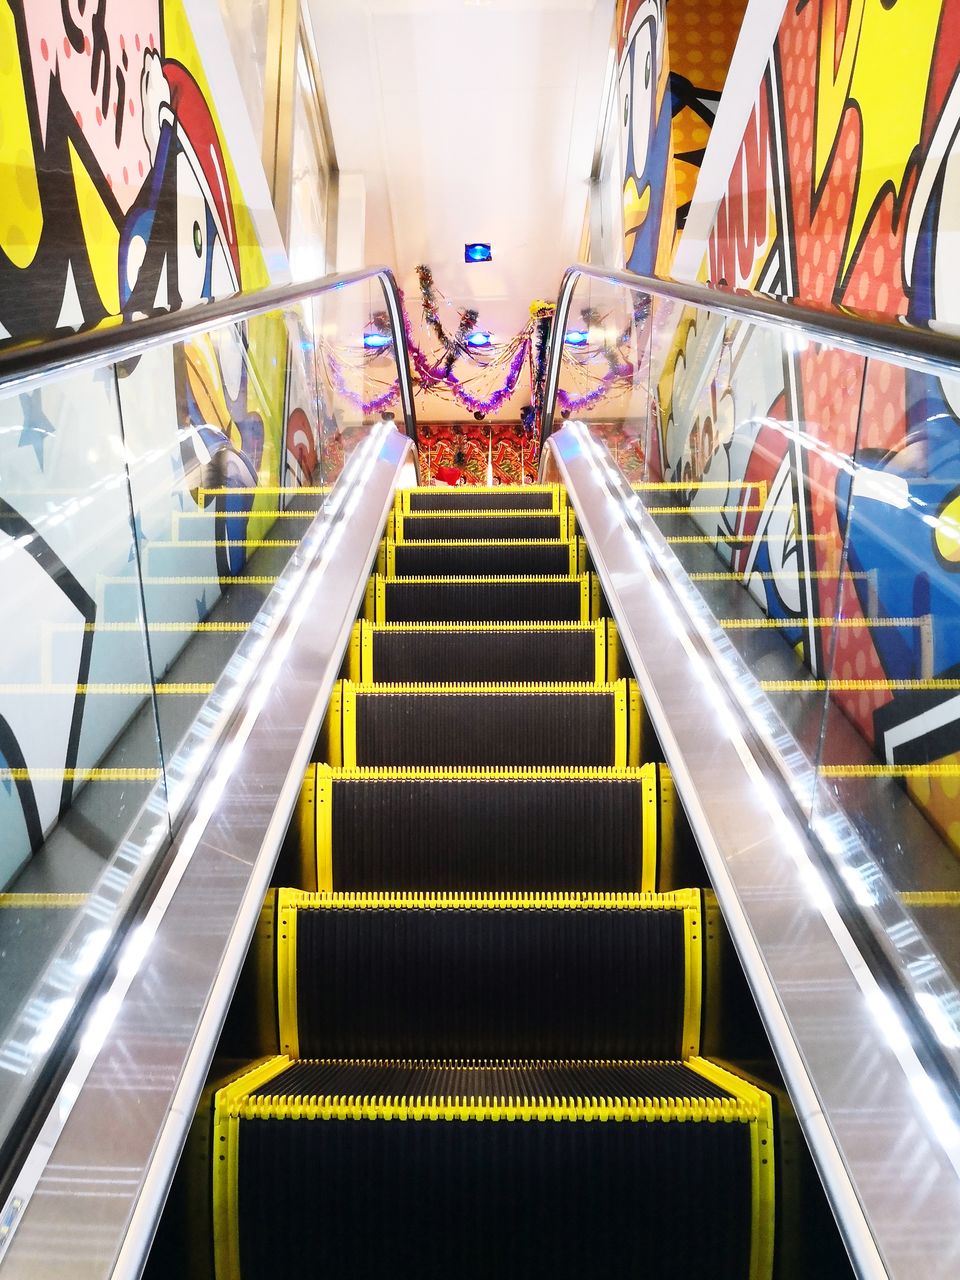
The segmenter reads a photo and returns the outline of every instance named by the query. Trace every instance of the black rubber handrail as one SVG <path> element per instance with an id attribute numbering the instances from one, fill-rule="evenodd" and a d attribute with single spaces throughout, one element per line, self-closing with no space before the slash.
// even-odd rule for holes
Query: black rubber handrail
<path id="1" fill-rule="evenodd" d="M 564 338 L 570 305 L 578 283 L 583 277 L 652 297 L 658 297 L 767 327 L 781 329 L 868 357 L 879 357 L 927 374 L 960 376 L 960 333 L 911 325 L 901 318 L 866 317 L 851 310 L 819 310 L 801 303 L 742 290 L 723 289 L 701 284 L 669 280 L 585 264 L 575 264 L 566 269 L 561 282 L 552 330 L 546 376 L 541 439 L 544 443 L 553 430 Z"/>
<path id="2" fill-rule="evenodd" d="M 0 392 L 19 392 L 88 367 L 99 367 L 139 355 L 148 350 L 184 341 L 224 324 L 237 323 L 268 312 L 286 309 L 321 295 L 373 279 L 380 279 L 393 332 L 401 406 L 407 435 L 416 443 L 416 422 L 401 298 L 393 272 L 385 266 L 375 266 L 348 273 L 333 274 L 306 282 L 279 286 L 204 304 L 187 310 L 148 317 L 113 327 L 71 334 L 40 343 L 8 346 L 0 350 Z"/>

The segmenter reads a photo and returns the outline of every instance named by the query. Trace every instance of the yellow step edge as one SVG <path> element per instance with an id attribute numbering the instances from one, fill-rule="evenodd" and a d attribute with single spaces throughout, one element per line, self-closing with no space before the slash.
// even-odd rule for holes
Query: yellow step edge
<path id="1" fill-rule="evenodd" d="M 85 905 L 89 898 L 88 893 L 27 893 L 5 892 L 0 894 L 0 908 L 35 909 L 62 909 L 77 908 Z"/>
<path id="2" fill-rule="evenodd" d="M 529 1097 L 523 1094 L 482 1098 L 431 1094 L 409 1097 L 402 1095 L 303 1095 L 266 1093 L 263 1088 L 299 1061 L 287 1054 L 263 1062 L 217 1091 L 215 1105 L 218 1118 L 283 1119 L 366 1118 L 395 1119 L 451 1118 L 474 1119 L 620 1119 L 749 1123 L 761 1120 L 770 1104 L 770 1096 L 723 1068 L 702 1058 L 679 1060 L 617 1059 L 570 1059 L 554 1060 L 496 1059 L 481 1062 L 450 1059 L 304 1059 L 310 1065 L 364 1069 L 393 1067 L 402 1070 L 457 1070 L 461 1071 L 569 1069 L 583 1068 L 606 1069 L 682 1066 L 732 1095 L 724 1099 L 645 1096 L 630 1094 Z"/>
<path id="3" fill-rule="evenodd" d="M 705 1059 L 695 1058 L 686 1064 L 706 1079 L 733 1094 L 745 1105 L 756 1110 L 755 1122 L 751 1127 L 751 1250 L 748 1280 L 768 1280 L 773 1271 L 776 1211 L 776 1188 L 773 1105 L 771 1095 L 727 1069 Z"/>
<path id="4" fill-rule="evenodd" d="M 278 910 L 348 910 L 371 911 L 387 909 L 430 910 L 540 910 L 544 911 L 597 910 L 626 910 L 630 911 L 673 910 L 692 911 L 699 917 L 701 905 L 700 890 L 682 889 L 664 893 L 617 892 L 597 891 L 518 892 L 366 891 L 331 893 L 313 893 L 299 889 L 282 887 L 278 891 Z"/>
<path id="5" fill-rule="evenodd" d="M 239 1236 L 238 1169 L 239 1159 L 239 1107 L 246 1094 L 257 1089 L 283 1071 L 290 1064 L 286 1057 L 271 1057 L 255 1064 L 217 1092 L 214 1100 L 212 1178 L 214 1271 L 218 1280 L 241 1280 Z"/>

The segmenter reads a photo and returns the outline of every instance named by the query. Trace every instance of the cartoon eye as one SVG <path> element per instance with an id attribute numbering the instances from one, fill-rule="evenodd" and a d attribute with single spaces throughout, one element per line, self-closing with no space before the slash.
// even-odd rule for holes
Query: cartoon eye
<path id="1" fill-rule="evenodd" d="M 642 175 L 646 166 L 651 134 L 654 126 L 653 79 L 653 55 L 656 33 L 653 21 L 646 21 L 639 29 L 634 44 L 634 64 L 631 124 L 635 174 Z"/>
<path id="2" fill-rule="evenodd" d="M 195 220 L 193 224 L 193 241 L 194 249 L 198 258 L 202 256 L 203 246 L 201 228 L 199 222 Z"/>

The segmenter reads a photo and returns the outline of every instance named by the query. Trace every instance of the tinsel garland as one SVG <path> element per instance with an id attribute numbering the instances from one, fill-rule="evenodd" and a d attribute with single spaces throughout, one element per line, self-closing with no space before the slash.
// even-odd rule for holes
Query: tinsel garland
<path id="1" fill-rule="evenodd" d="M 366 401 L 347 385 L 343 369 L 333 352 L 328 348 L 325 353 L 326 361 L 331 377 L 331 382 L 335 391 L 345 400 L 356 408 L 364 415 L 380 412 L 396 401 L 399 395 L 399 385 L 397 380 L 380 395 Z"/>
<path id="2" fill-rule="evenodd" d="M 432 270 L 425 264 L 417 265 L 416 272 L 420 289 L 424 317 L 446 354 L 443 363 L 444 375 L 449 375 L 456 360 L 461 356 L 470 353 L 465 339 L 476 326 L 478 318 L 478 311 L 471 309 L 461 311 L 458 327 L 453 337 L 449 336 L 444 329 L 440 319 Z"/>
<path id="3" fill-rule="evenodd" d="M 562 410 L 569 412 L 590 408 L 608 395 L 617 383 L 624 383 L 633 377 L 634 370 L 631 364 L 619 364 L 614 368 L 609 369 L 598 385 L 589 391 L 578 395 L 572 395 L 562 388 L 557 389 L 557 402 Z"/>
<path id="4" fill-rule="evenodd" d="M 545 385 L 546 367 L 549 339 L 553 319 L 552 308 L 550 313 L 539 313 L 535 322 L 535 352 L 533 386 L 533 397 L 536 420 L 539 425 L 542 408 Z"/>
<path id="5" fill-rule="evenodd" d="M 497 410 L 513 395 L 529 346 L 529 339 L 524 336 L 520 337 L 509 365 L 503 385 L 486 397 L 475 397 L 466 389 L 447 364 L 446 359 L 437 364 L 433 365 L 414 339 L 409 313 L 401 296 L 402 312 L 409 357 L 423 390 L 447 390 L 461 406 L 473 412 L 491 413 Z"/>
<path id="6" fill-rule="evenodd" d="M 458 382 L 449 384 L 454 397 L 462 406 L 475 413 L 489 414 L 495 412 L 513 395 L 527 355 L 529 340 L 525 339 L 519 343 L 509 366 L 504 385 L 485 398 L 474 397 Z"/>

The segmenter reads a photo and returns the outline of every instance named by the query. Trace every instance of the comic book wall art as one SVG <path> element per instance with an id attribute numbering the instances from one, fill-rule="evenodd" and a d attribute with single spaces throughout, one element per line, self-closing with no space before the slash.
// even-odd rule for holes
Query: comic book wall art
<path id="1" fill-rule="evenodd" d="M 645 274 L 669 275 L 677 234 L 685 222 L 746 5 L 746 0 L 617 0 L 618 99 L 625 263 L 629 269 Z"/>
<path id="2" fill-rule="evenodd" d="M 732 503 L 742 500 L 747 477 L 764 479 L 770 504 L 787 458 L 795 534 L 795 589 L 783 588 L 764 606 L 775 617 L 788 599 L 801 606 L 793 641 L 805 631 L 802 654 L 811 671 L 834 680 L 833 702 L 889 765 L 960 762 L 960 704 L 942 683 L 960 672 L 956 519 L 960 512 L 960 402 L 955 383 L 819 347 L 801 339 L 773 343 L 759 331 L 727 324 L 727 342 L 767 368 L 768 402 L 745 413 L 737 404 L 733 437 L 760 441 L 755 415 L 774 425 L 786 449 L 725 449 Z M 954 0 L 891 4 L 878 0 L 789 0 L 716 217 L 700 277 L 730 287 L 752 288 L 827 308 L 837 306 L 938 327 L 956 324 L 958 267 L 953 229 L 960 200 L 958 134 L 960 123 L 960 5 Z M 960 848 L 960 811 L 953 779 L 932 777 L 907 784 L 941 831 Z M 662 421 L 684 438 L 693 424 L 668 412 L 684 395 L 668 378 L 661 384 Z M 712 386 L 712 350 L 701 345 L 698 379 Z M 741 547 L 733 561 L 745 574 L 757 557 Z M 730 531 L 717 530 L 718 549 L 733 546 Z M 698 363 L 695 351 L 680 370 L 686 378 Z M 846 575 L 836 589 L 846 539 Z M 730 382 L 735 402 L 740 381 L 735 370 Z M 668 459 L 679 448 L 665 441 Z"/>
<path id="3" fill-rule="evenodd" d="M 311 483 L 318 454 L 317 403 L 298 318 L 273 313 L 104 370 L 0 401 L 0 539 L 6 642 L 0 659 L 0 887 L 7 883 L 75 797 L 85 769 L 95 767 L 142 703 L 152 675 L 161 679 L 287 502 L 280 486 Z M 10 344 L 103 326 L 134 325 L 141 316 L 171 312 L 267 286 L 279 239 L 255 145 L 241 113 L 221 119 L 221 101 L 236 104 L 221 46 L 215 65 L 203 64 L 194 31 L 221 20 L 207 0 L 4 0 L 0 4 L 0 179 L 0 342 Z M 144 618 L 154 627 L 148 662 Z"/>

